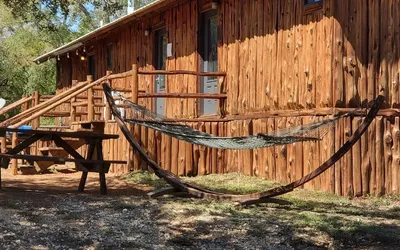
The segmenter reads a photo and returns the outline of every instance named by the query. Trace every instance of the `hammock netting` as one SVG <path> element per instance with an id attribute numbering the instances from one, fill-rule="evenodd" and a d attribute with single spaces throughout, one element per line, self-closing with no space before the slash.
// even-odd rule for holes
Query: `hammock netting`
<path id="1" fill-rule="evenodd" d="M 160 115 L 144 107 L 125 98 L 122 94 L 113 91 L 114 95 L 117 95 L 122 102 L 123 108 L 119 108 L 120 113 L 124 114 L 124 121 L 128 123 L 142 126 L 156 130 L 175 138 L 186 141 L 190 143 L 212 148 L 227 149 L 236 149 L 240 150 L 262 148 L 305 141 L 317 141 L 322 139 L 330 130 L 334 126 L 336 121 L 345 115 L 339 116 L 309 124 L 279 130 L 266 133 L 260 133 L 248 136 L 230 137 L 220 137 L 197 130 L 180 122 L 175 121 L 162 115 Z"/>

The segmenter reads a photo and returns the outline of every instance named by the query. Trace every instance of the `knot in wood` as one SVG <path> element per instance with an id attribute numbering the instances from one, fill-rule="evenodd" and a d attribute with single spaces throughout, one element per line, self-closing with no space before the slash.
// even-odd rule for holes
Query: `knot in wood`
<path id="1" fill-rule="evenodd" d="M 393 139 L 391 135 L 386 135 L 385 138 L 385 143 L 388 145 L 393 143 Z"/>
<path id="2" fill-rule="evenodd" d="M 398 130 L 396 131 L 395 132 L 395 136 L 396 140 L 400 140 L 400 131 Z"/>
<path id="3" fill-rule="evenodd" d="M 357 62 L 353 59 L 355 58 L 350 58 L 349 60 L 349 64 L 354 68 L 357 66 Z"/>

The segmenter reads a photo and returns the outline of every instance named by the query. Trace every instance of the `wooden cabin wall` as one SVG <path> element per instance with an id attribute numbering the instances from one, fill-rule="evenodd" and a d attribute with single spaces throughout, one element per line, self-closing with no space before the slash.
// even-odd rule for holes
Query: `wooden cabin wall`
<path id="1" fill-rule="evenodd" d="M 398 0 L 361 0 L 357 1 L 337 0 L 324 0 L 322 9 L 307 14 L 303 0 L 254 0 L 250 1 L 222 0 L 219 5 L 220 41 L 218 50 L 219 70 L 227 72 L 225 87 L 227 94 L 227 116 L 232 121 L 220 122 L 196 122 L 187 123 L 197 129 L 222 136 L 237 136 L 271 131 L 282 128 L 301 125 L 327 118 L 323 116 L 298 116 L 285 114 L 285 110 L 317 110 L 321 108 L 349 107 L 353 108 L 368 107 L 381 88 L 385 87 L 386 107 L 398 108 L 400 98 L 398 88 L 399 83 L 400 5 Z M 135 135 L 148 152 L 162 167 L 180 175 L 192 175 L 238 171 L 250 175 L 260 176 L 285 183 L 292 181 L 312 171 L 327 159 L 342 145 L 361 122 L 363 118 L 345 118 L 320 142 L 307 142 L 264 149 L 240 151 L 236 150 L 217 150 L 192 145 L 144 128 L 135 131 Z M 167 70 L 183 69 L 188 70 L 199 70 L 198 39 L 199 12 L 208 1 L 185 1 L 170 9 L 143 19 L 130 22 L 87 45 L 90 51 L 95 51 L 97 67 L 96 78 L 103 76 L 106 71 L 106 48 L 111 42 L 114 46 L 114 62 L 112 72 L 118 73 L 130 70 L 133 63 L 137 63 L 140 70 L 154 70 L 154 30 L 166 26 L 168 42 L 173 44 L 173 56 L 167 59 Z M 341 195 L 400 193 L 400 178 L 399 117 L 378 117 L 358 144 L 331 169 L 308 184 L 306 188 L 320 189 Z M 165 115 L 175 118 L 197 118 L 196 100 L 176 99 L 167 99 Z M 167 92 L 198 92 L 198 78 L 190 76 L 167 76 Z M 104 148 L 106 157 L 117 160 L 132 159 L 132 151 L 121 134 L 120 139 L 107 142 Z M 73 79 L 86 80 L 87 62 L 74 58 L 73 63 Z M 148 92 L 154 92 L 154 77 L 140 76 L 138 89 Z M 131 161 L 128 166 L 118 165 L 112 167 L 112 171 L 122 173 L 135 169 L 147 168 L 140 162 Z M 270 118 L 256 119 L 235 119 L 236 115 L 252 114 L 256 112 Z M 130 88 L 131 78 L 113 81 L 113 86 Z M 106 123 L 106 133 L 120 133 L 115 122 Z M 140 104 L 153 109 L 152 99 L 139 99 Z M 143 34 L 146 29 L 151 30 L 149 37 Z M 271 115 L 278 113 L 278 118 Z"/>

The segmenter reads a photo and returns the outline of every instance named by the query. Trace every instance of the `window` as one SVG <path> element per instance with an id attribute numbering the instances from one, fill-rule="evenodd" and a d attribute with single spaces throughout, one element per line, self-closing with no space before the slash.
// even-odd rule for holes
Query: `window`
<path id="1" fill-rule="evenodd" d="M 304 0 L 304 14 L 306 15 L 311 14 L 317 11 L 322 9 L 323 7 L 323 0 Z"/>
<path id="2" fill-rule="evenodd" d="M 167 52 L 167 40 L 166 29 L 162 28 L 155 31 L 155 47 L 154 45 L 155 51 L 155 61 L 154 65 L 156 70 L 166 70 Z M 154 86 L 156 93 L 165 93 L 165 89 L 166 79 L 165 75 L 155 75 L 155 79 Z M 163 116 L 165 108 L 165 98 L 155 98 L 155 112 Z"/>
<path id="3" fill-rule="evenodd" d="M 322 4 L 323 0 L 304 0 L 304 4 L 305 6 L 309 5 L 318 4 Z"/>
<path id="4" fill-rule="evenodd" d="M 88 57 L 88 75 L 90 75 L 94 78 L 92 79 L 95 80 L 95 56 L 93 55 Z"/>
<path id="5" fill-rule="evenodd" d="M 109 44 L 107 47 L 107 53 L 106 57 L 107 63 L 107 70 L 112 70 L 113 68 L 113 44 Z"/>
<path id="6" fill-rule="evenodd" d="M 57 88 L 61 88 L 62 86 L 62 82 L 63 68 L 60 61 L 57 61 L 56 66 L 56 84 Z"/>

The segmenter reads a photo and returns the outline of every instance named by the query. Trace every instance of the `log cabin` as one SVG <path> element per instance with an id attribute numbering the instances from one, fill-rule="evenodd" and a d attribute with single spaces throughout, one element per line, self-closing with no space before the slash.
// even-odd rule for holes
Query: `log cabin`
<path id="1" fill-rule="evenodd" d="M 158 113 L 190 125 L 197 129 L 221 136 L 238 136 L 270 131 L 317 121 L 342 111 L 366 110 L 382 87 L 385 91 L 385 107 L 359 142 L 330 170 L 304 186 L 311 189 L 323 190 L 340 195 L 356 196 L 370 194 L 400 194 L 400 183 L 399 110 L 400 1 L 394 0 L 159 0 L 35 59 L 39 63 L 54 58 L 57 65 L 57 95 L 63 93 L 79 82 L 91 82 L 108 75 L 113 88 L 124 93 L 135 101 Z M 346 140 L 362 121 L 361 115 L 343 118 L 321 142 L 306 142 L 263 149 L 237 151 L 205 148 L 186 143 L 145 128 L 134 128 L 132 133 L 157 163 L 176 174 L 189 176 L 206 174 L 235 172 L 262 177 L 282 183 L 288 183 L 309 173 L 332 155 Z M 59 120 L 59 125 L 74 126 L 89 122 L 104 122 L 104 133 L 120 134 L 118 127 L 107 110 L 101 88 L 94 88 L 59 107 L 57 111 L 69 114 Z M 118 140 L 108 142 L 104 145 L 105 157 L 111 160 L 130 160 L 128 165 L 113 165 L 110 170 L 120 174 L 147 167 L 133 152 L 122 135 Z"/>

